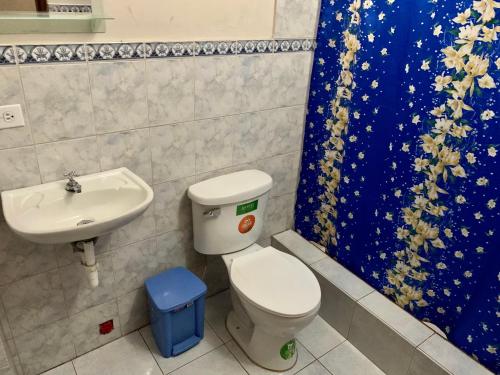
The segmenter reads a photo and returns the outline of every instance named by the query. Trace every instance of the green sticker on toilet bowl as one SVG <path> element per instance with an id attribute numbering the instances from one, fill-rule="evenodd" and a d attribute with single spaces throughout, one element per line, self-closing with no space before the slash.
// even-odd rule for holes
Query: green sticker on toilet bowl
<path id="1" fill-rule="evenodd" d="M 284 344 L 280 350 L 280 354 L 283 359 L 287 360 L 293 357 L 295 353 L 296 347 L 295 339 L 291 340 L 285 344 Z"/>

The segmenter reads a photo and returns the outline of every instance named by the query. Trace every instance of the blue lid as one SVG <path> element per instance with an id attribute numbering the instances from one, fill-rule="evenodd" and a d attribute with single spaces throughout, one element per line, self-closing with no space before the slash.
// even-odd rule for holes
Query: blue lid
<path id="1" fill-rule="evenodd" d="M 158 310 L 165 312 L 178 308 L 200 297 L 206 293 L 207 289 L 206 285 L 195 275 L 184 267 L 177 267 L 163 272 L 146 280 L 145 283 L 146 289 L 150 299 Z"/>

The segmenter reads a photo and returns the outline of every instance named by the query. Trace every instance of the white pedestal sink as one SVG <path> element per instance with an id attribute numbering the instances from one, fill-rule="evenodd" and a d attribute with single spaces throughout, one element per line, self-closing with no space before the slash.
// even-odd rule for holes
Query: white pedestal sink
<path id="1" fill-rule="evenodd" d="M 20 236 L 33 242 L 46 244 L 73 243 L 81 242 L 80 247 L 84 255 L 82 259 L 86 266 L 95 266 L 95 258 L 93 254 L 93 239 L 116 229 L 130 222 L 144 212 L 153 201 L 153 190 L 143 180 L 126 168 L 121 168 L 75 178 L 81 186 L 81 193 L 68 192 L 64 189 L 68 180 L 63 180 L 9 191 L 5 191 L 1 193 L 4 216 L 9 227 Z M 94 264 L 87 264 L 86 260 L 91 262 L 94 257 Z"/>

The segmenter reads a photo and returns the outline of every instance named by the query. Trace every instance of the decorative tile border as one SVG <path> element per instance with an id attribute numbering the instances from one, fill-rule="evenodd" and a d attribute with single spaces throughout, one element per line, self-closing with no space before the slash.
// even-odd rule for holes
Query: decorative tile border
<path id="1" fill-rule="evenodd" d="M 0 46 L 0 65 L 16 64 L 15 55 L 17 55 L 17 63 L 22 64 L 66 62 L 110 60 L 121 60 L 151 58 L 167 58 L 201 56 L 213 56 L 253 54 L 284 53 L 306 51 L 312 51 L 315 47 L 315 39 L 287 39 L 285 40 L 253 40 L 229 41 L 172 42 L 106 43 L 43 45 Z"/>
<path id="2" fill-rule="evenodd" d="M 92 6 L 88 5 L 68 4 L 49 4 L 48 7 L 49 8 L 49 12 L 62 13 L 92 13 Z"/>

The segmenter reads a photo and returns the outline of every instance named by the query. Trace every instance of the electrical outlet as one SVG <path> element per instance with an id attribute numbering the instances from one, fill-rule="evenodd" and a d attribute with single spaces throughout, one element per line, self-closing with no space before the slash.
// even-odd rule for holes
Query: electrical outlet
<path id="1" fill-rule="evenodd" d="M 23 116 L 23 112 L 20 104 L 0 106 L 0 129 L 10 128 L 17 127 L 21 127 L 25 125 L 24 117 Z"/>

